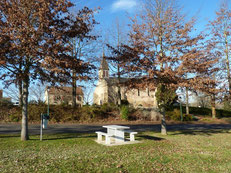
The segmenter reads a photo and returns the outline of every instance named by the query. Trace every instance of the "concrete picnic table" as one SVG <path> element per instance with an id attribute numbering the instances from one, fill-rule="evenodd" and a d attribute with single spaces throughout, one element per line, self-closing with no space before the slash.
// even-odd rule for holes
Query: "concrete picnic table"
<path id="1" fill-rule="evenodd" d="M 105 125 L 107 126 L 103 126 L 103 128 L 107 128 L 107 134 L 109 135 L 113 135 L 115 139 L 115 143 L 120 143 L 125 141 L 125 131 L 126 129 L 130 129 L 131 128 L 127 126 L 115 125 Z"/>

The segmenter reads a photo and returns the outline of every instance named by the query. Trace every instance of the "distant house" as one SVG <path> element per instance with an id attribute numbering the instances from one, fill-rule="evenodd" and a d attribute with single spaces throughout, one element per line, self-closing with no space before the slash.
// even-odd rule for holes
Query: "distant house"
<path id="1" fill-rule="evenodd" d="M 67 104 L 72 105 L 72 87 L 58 87 L 60 88 L 54 87 L 49 87 L 49 90 L 47 86 L 45 92 L 45 102 L 47 105 L 48 97 L 48 93 L 49 95 L 49 104 L 54 105 Z M 84 95 L 81 87 L 78 87 L 76 90 L 76 102 L 77 106 L 82 107 L 83 103 L 83 101 Z"/>
<path id="2" fill-rule="evenodd" d="M 9 97 L 3 97 L 3 90 L 0 90 L 0 100 L 3 100 L 11 102 L 11 98 Z"/>

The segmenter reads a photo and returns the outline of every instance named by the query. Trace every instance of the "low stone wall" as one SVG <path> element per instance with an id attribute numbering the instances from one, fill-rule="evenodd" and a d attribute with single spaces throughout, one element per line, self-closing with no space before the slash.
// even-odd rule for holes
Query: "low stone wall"
<path id="1" fill-rule="evenodd" d="M 139 112 L 141 112 L 142 115 L 144 119 L 145 119 L 153 121 L 160 121 L 161 119 L 161 115 L 157 109 L 153 108 L 138 108 Z"/>

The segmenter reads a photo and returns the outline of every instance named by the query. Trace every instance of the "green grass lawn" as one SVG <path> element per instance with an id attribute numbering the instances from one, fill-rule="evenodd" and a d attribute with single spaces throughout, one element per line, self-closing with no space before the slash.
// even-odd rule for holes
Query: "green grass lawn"
<path id="1" fill-rule="evenodd" d="M 158 133 L 151 132 L 139 133 L 137 139 L 142 141 L 142 143 L 127 145 L 109 147 L 97 144 L 94 140 L 96 139 L 96 134 L 73 134 L 51 135 L 44 135 L 44 141 L 39 141 L 39 136 L 30 136 L 31 140 L 25 142 L 21 142 L 19 136 L 8 136 L 0 135 L 0 172 L 160 172 L 158 171 L 167 172 L 231 172 L 231 131 L 223 131 L 198 131 L 170 132 L 168 136 L 162 136 Z"/>

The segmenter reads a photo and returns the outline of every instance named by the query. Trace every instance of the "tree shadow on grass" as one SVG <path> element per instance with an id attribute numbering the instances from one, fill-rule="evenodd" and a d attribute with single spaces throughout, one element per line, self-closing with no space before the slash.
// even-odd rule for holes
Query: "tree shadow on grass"
<path id="1" fill-rule="evenodd" d="M 58 140 L 67 139 L 82 138 L 96 138 L 96 135 L 94 134 L 75 134 L 71 133 L 69 134 L 65 134 L 49 135 L 45 135 L 43 138 L 43 140 Z M 41 139 L 37 139 L 35 140 L 39 140 Z"/>
<path id="2" fill-rule="evenodd" d="M 231 133 L 229 129 L 209 129 L 211 130 L 205 129 L 207 130 L 187 130 L 179 131 L 175 133 L 174 132 L 170 135 L 197 135 L 206 136 L 210 136 L 216 134 L 221 134 L 230 133 L 231 135 Z"/>
<path id="3" fill-rule="evenodd" d="M 9 138 L 20 137 L 20 135 L 2 135 L 4 136 L 0 136 L 0 138 Z"/>
<path id="4" fill-rule="evenodd" d="M 153 140 L 157 141 L 166 140 L 165 138 L 156 137 L 147 135 L 140 135 L 137 137 L 139 137 L 149 140 Z"/>

